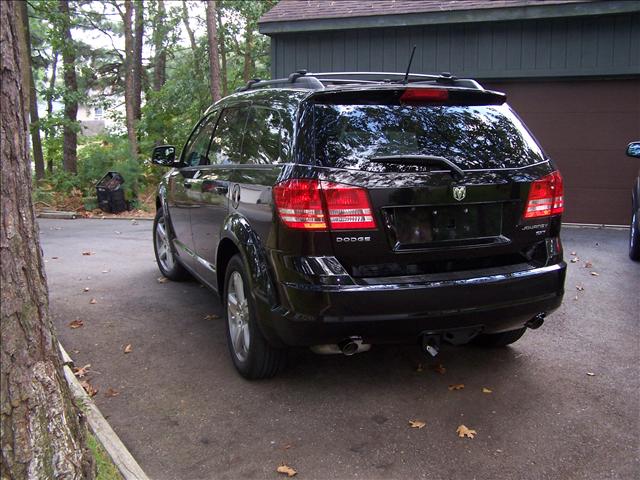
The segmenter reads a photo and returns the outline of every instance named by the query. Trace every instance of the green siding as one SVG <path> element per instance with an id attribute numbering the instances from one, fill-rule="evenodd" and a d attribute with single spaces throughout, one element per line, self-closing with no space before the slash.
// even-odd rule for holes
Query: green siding
<path id="1" fill-rule="evenodd" d="M 416 73 L 433 73 L 449 71 L 459 76 L 489 79 L 640 75 L 640 12 L 629 13 L 595 16 L 441 25 L 434 25 L 272 34 L 272 73 L 274 77 L 284 77 L 292 72 L 303 68 L 312 71 L 405 71 L 412 44 L 418 45 L 412 70 Z"/>

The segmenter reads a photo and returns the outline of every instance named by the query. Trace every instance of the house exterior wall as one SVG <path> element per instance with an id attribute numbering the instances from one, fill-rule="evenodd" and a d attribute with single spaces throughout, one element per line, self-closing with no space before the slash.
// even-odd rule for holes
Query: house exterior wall
<path id="1" fill-rule="evenodd" d="M 301 68 L 317 72 L 335 71 L 405 71 L 412 46 L 417 46 L 412 68 L 414 73 L 437 73 L 447 71 L 461 77 L 467 76 L 480 79 L 540 78 L 625 75 L 640 75 L 640 12 L 609 15 L 475 23 L 452 24 L 271 34 L 272 78 L 284 77 Z"/>

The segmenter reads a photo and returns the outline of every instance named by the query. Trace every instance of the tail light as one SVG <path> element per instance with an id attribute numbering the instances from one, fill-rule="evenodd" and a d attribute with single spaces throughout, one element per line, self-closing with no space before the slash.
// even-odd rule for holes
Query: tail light
<path id="1" fill-rule="evenodd" d="M 375 229 L 376 225 L 366 189 L 348 185 L 311 179 L 293 179 L 282 182 L 273 188 L 275 206 L 283 223 L 290 228 L 309 230 L 338 230 Z"/>
<path id="2" fill-rule="evenodd" d="M 524 214 L 525 219 L 542 217 L 562 214 L 564 209 L 563 192 L 563 180 L 560 172 L 555 171 L 533 182 L 532 182 Z"/>
<path id="3" fill-rule="evenodd" d="M 440 102 L 447 101 L 449 97 L 448 91 L 443 89 L 425 88 L 409 88 L 404 91 L 399 100 L 404 103 Z"/>

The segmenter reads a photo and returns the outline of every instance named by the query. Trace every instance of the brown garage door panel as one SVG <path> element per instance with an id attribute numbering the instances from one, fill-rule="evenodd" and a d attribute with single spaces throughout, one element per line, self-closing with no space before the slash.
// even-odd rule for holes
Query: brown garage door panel
<path id="1" fill-rule="evenodd" d="M 631 187 L 640 167 L 640 161 L 626 157 L 624 153 L 628 141 L 640 140 L 640 79 L 623 80 L 591 80 L 531 81 L 485 84 L 487 88 L 504 91 L 508 97 L 508 101 L 524 120 L 550 156 L 557 163 L 563 174 L 566 184 L 566 207 L 564 219 L 569 222 L 605 224 L 630 224 L 630 197 Z"/>

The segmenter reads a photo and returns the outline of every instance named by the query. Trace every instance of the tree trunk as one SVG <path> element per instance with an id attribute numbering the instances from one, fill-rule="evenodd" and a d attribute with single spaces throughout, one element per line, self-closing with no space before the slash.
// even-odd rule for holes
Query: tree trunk
<path id="1" fill-rule="evenodd" d="M 28 99 L 30 123 L 31 138 L 35 168 L 36 179 L 40 180 L 44 178 L 45 171 L 43 154 L 39 126 L 39 119 L 37 105 L 37 94 L 33 77 L 31 53 L 31 44 L 29 22 L 26 2 L 18 2 L 18 14 L 20 18 L 20 22 L 18 26 L 20 32 L 23 60 L 24 69 L 23 70 L 24 81 L 23 85 L 29 85 L 29 90 L 25 89 Z"/>
<path id="2" fill-rule="evenodd" d="M 66 90 L 64 97 L 64 106 L 65 122 L 63 128 L 63 167 L 66 172 L 77 173 L 77 127 L 76 123 L 78 107 L 77 94 L 78 88 L 75 67 L 75 47 L 73 46 L 70 28 L 71 21 L 69 10 L 68 0 L 59 0 L 59 9 L 61 14 L 62 32 L 64 39 L 64 44 L 62 49 L 64 78 Z"/>
<path id="3" fill-rule="evenodd" d="M 125 0 L 125 10 L 122 18 L 123 20 L 125 43 L 125 100 L 126 122 L 129 144 L 130 154 L 132 158 L 137 158 L 138 149 L 136 129 L 135 104 L 134 59 L 134 36 L 132 26 L 132 18 L 133 6 L 131 0 Z"/>
<path id="4" fill-rule="evenodd" d="M 49 80 L 49 92 L 47 95 L 47 118 L 51 120 L 53 113 L 53 91 L 55 87 L 56 78 L 57 70 L 58 56 L 58 52 L 56 50 L 53 54 L 53 58 L 51 68 L 51 76 Z M 47 164 L 47 170 L 50 174 L 53 173 L 53 158 L 49 157 Z M 46 138 L 49 138 L 51 135 L 51 130 L 52 129 L 48 128 L 45 133 Z"/>
<path id="5" fill-rule="evenodd" d="M 216 12 L 217 18 L 217 25 L 219 33 L 219 44 L 220 50 L 221 68 L 221 72 L 222 88 L 223 96 L 227 96 L 229 92 L 228 86 L 227 67 L 227 58 L 226 43 L 225 33 L 222 26 L 222 18 L 221 9 L 218 8 Z"/>
<path id="6" fill-rule="evenodd" d="M 189 17 L 186 2 L 186 0 L 183 0 L 182 5 L 182 19 L 185 26 L 189 39 L 194 59 L 194 71 L 196 75 L 196 78 L 201 79 L 202 77 L 202 71 L 200 67 L 200 61 L 197 44 L 196 42 L 194 33 L 190 26 L 189 21 Z"/>
<path id="7" fill-rule="evenodd" d="M 2 160 L 0 164 L 2 204 L 0 239 L 0 301 L 0 359 L 2 366 L 0 377 L 0 441 L 1 447 L 0 468 L 2 479 L 92 479 L 96 476 L 94 462 L 86 443 L 86 428 L 80 412 L 74 404 L 63 374 L 48 306 L 48 293 L 31 196 L 31 179 L 27 142 L 27 123 L 24 111 L 22 69 L 17 32 L 19 21 L 16 10 L 17 2 L 5 2 L 0 10 L 0 53 L 2 57 L 0 105 L 2 111 L 0 152 Z"/>
<path id="8" fill-rule="evenodd" d="M 143 72 L 142 63 L 142 59 L 144 27 L 144 19 L 143 2 L 139 0 L 136 0 L 135 5 L 134 41 L 133 70 L 133 84 L 134 94 L 133 98 L 134 104 L 134 117 L 138 122 L 141 117 L 141 106 L 142 80 Z"/>
<path id="9" fill-rule="evenodd" d="M 154 66 L 153 91 L 159 91 L 165 83 L 166 73 L 166 60 L 165 37 L 166 32 L 165 21 L 165 9 L 163 0 L 158 0 L 156 14 L 154 20 L 154 31 L 153 36 L 155 56 L 154 61 Z"/>
<path id="10" fill-rule="evenodd" d="M 216 19 L 216 0 L 208 0 L 206 6 L 206 15 L 207 31 L 209 52 L 210 74 L 210 89 L 213 102 L 217 101 L 221 98 L 220 91 L 220 70 L 218 50 L 217 30 Z"/>
<path id="11" fill-rule="evenodd" d="M 244 63 L 243 74 L 243 78 L 246 83 L 252 78 L 252 71 L 253 73 L 252 64 L 253 59 L 252 54 L 253 30 L 247 22 L 245 33 Z"/>

